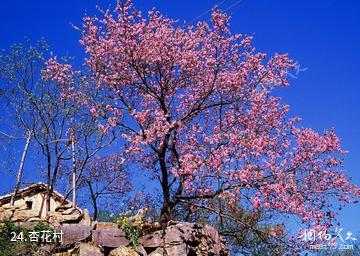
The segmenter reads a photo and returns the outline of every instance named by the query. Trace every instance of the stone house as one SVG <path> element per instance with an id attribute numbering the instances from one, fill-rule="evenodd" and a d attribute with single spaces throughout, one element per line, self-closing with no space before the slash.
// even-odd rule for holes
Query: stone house
<path id="1" fill-rule="evenodd" d="M 29 216 L 36 216 L 43 220 L 46 216 L 46 201 L 47 185 L 43 183 L 39 182 L 40 183 L 35 183 L 28 186 L 24 188 L 19 190 L 16 197 L 14 202 L 14 206 L 26 211 Z M 50 211 L 54 211 L 64 203 L 68 204 L 71 203 L 67 200 L 64 201 L 64 197 L 59 193 L 53 190 L 50 200 Z M 0 196 L 0 207 L 6 208 L 10 208 L 10 202 L 12 193 Z"/>

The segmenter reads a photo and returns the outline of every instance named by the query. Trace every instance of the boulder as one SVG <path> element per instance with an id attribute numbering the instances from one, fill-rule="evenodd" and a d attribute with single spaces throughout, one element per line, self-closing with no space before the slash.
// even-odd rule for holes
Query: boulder
<path id="1" fill-rule="evenodd" d="M 144 234 L 148 234 L 153 232 L 157 230 L 160 230 L 162 227 L 160 223 L 158 222 L 149 222 L 145 221 L 142 226 L 142 230 Z"/>
<path id="2" fill-rule="evenodd" d="M 104 254 L 102 253 L 100 248 L 88 243 L 81 243 L 79 246 L 78 256 L 104 256 Z"/>
<path id="3" fill-rule="evenodd" d="M 4 209 L 9 211 L 22 210 L 26 210 L 28 209 L 26 205 L 23 204 L 19 205 L 12 205 L 8 204 L 10 205 L 5 205 L 1 207 L 4 208 Z"/>
<path id="4" fill-rule="evenodd" d="M 139 209 L 137 213 L 133 216 L 129 217 L 129 221 L 134 222 L 144 221 L 143 220 L 143 219 L 148 211 L 148 209 L 146 208 L 142 208 L 140 209 Z"/>
<path id="5" fill-rule="evenodd" d="M 31 217 L 27 219 L 27 222 L 41 222 L 42 220 L 40 217 L 36 216 L 32 217 Z"/>
<path id="6" fill-rule="evenodd" d="M 53 225 L 54 227 L 58 226 L 63 223 L 79 223 L 82 218 L 82 215 L 80 211 L 76 209 L 72 209 L 71 214 L 64 214 L 64 212 L 49 212 L 47 217 L 47 221 Z"/>
<path id="7" fill-rule="evenodd" d="M 63 252 L 61 253 L 56 253 L 50 255 L 52 256 L 72 256 L 72 253 L 68 252 Z"/>
<path id="8" fill-rule="evenodd" d="M 61 212 L 62 215 L 71 215 L 76 213 L 80 213 L 80 214 L 82 213 L 78 210 L 80 209 L 74 208 L 71 208 L 67 209 Z"/>
<path id="9" fill-rule="evenodd" d="M 29 218 L 34 217 L 36 217 L 32 211 L 30 210 L 15 210 L 12 217 L 11 218 L 11 222 L 26 222 Z"/>
<path id="10" fill-rule="evenodd" d="M 97 229 L 92 231 L 92 240 L 94 244 L 102 247 L 112 248 L 116 248 L 122 246 L 126 246 L 130 243 L 126 237 L 124 232 L 116 226 L 116 227 L 110 225 L 108 226 L 101 225 L 97 225 Z"/>
<path id="11" fill-rule="evenodd" d="M 147 252 L 146 251 L 142 245 L 138 245 L 135 250 L 136 250 L 137 253 L 141 256 L 147 256 Z"/>
<path id="12" fill-rule="evenodd" d="M 159 247 L 160 248 L 158 248 L 154 251 L 147 255 L 150 256 L 162 256 L 166 255 L 164 249 Z"/>
<path id="13" fill-rule="evenodd" d="M 56 208 L 55 209 L 56 212 L 62 212 L 72 207 L 70 203 L 64 203 L 66 204 L 62 204 Z"/>
<path id="14" fill-rule="evenodd" d="M 120 247 L 119 247 L 115 249 L 110 252 L 109 256 L 139 256 L 139 254 L 134 250 L 128 247 L 122 246 Z"/>
<path id="15" fill-rule="evenodd" d="M 188 255 L 190 249 L 188 245 L 184 243 L 177 245 L 167 245 L 166 250 L 167 255 L 175 255 L 173 256 L 182 255 Z M 200 254 L 203 255 L 207 255 L 205 254 Z"/>
<path id="16" fill-rule="evenodd" d="M 189 254 L 199 256 L 208 256 L 212 255 L 221 256 L 225 256 L 229 255 L 225 245 L 225 241 L 214 228 L 208 225 L 202 225 L 184 222 L 173 222 L 165 229 L 165 233 L 163 230 L 158 230 L 146 235 L 140 237 L 139 242 L 145 249 L 148 253 L 149 256 L 153 255 L 154 252 L 160 248 L 164 248 L 166 254 L 173 256 L 180 256 Z"/>
<path id="17" fill-rule="evenodd" d="M 6 208 L 0 207 L 0 222 L 2 222 L 10 220 L 13 215 L 13 212 L 5 209 Z"/>
<path id="18" fill-rule="evenodd" d="M 196 251 L 198 255 L 206 255 L 205 253 L 212 255 L 228 255 L 228 251 L 225 245 L 225 239 L 221 236 L 219 234 L 217 230 L 213 227 L 209 225 L 204 225 L 202 229 L 198 232 L 197 236 L 199 239 L 200 244 L 196 247 Z"/>
<path id="19" fill-rule="evenodd" d="M 114 229 L 118 228 L 118 224 L 111 222 L 96 222 L 95 227 L 95 229 L 112 229 L 116 228 Z"/>
<path id="20" fill-rule="evenodd" d="M 80 222 L 80 224 L 91 226 L 91 217 L 88 210 L 86 209 L 85 208 L 82 212 L 82 218 Z"/>
<path id="21" fill-rule="evenodd" d="M 87 225 L 77 224 L 71 224 L 69 225 L 65 225 L 61 226 L 60 230 L 57 231 L 63 231 L 63 239 L 62 244 L 64 245 L 75 244 L 73 243 L 84 241 L 91 237 L 91 227 Z"/>
<path id="22" fill-rule="evenodd" d="M 37 251 L 38 254 L 41 255 L 50 255 L 52 251 L 56 248 L 56 245 L 52 244 L 45 244 L 47 245 L 40 246 Z"/>
<path id="23" fill-rule="evenodd" d="M 139 238 L 139 243 L 145 248 L 156 248 L 160 246 L 163 242 L 163 238 L 161 237 L 162 235 L 162 231 L 156 231 L 152 233 Z"/>

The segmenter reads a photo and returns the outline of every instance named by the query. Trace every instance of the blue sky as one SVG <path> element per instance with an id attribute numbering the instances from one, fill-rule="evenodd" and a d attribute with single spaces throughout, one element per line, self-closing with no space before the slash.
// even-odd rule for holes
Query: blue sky
<path id="1" fill-rule="evenodd" d="M 303 117 L 302 125 L 311 127 L 320 132 L 325 129 L 334 127 L 336 132 L 342 139 L 343 148 L 350 151 L 345 160 L 345 166 L 354 183 L 360 185 L 359 161 L 360 157 L 360 79 L 358 70 L 360 66 L 360 1 L 351 0 L 325 0 L 313 1 L 309 0 L 299 1 L 277 0 L 270 1 L 262 0 L 236 0 L 214 1 L 175 0 L 171 1 L 161 0 L 147 1 L 134 0 L 136 7 L 144 11 L 154 6 L 170 18 L 189 21 L 204 13 L 216 4 L 222 3 L 221 7 L 232 15 L 231 26 L 232 32 L 254 35 L 256 49 L 271 54 L 276 52 L 287 53 L 300 64 L 298 74 L 294 73 L 295 78 L 291 79 L 290 87 L 279 92 L 283 97 L 283 101 L 290 105 L 291 115 Z M 73 0 L 52 1 L 38 0 L 27 1 L 23 0 L 1 0 L 0 5 L 0 48 L 5 48 L 12 43 L 21 41 L 27 35 L 32 41 L 44 36 L 56 55 L 73 55 L 79 63 L 84 52 L 78 43 L 80 35 L 70 24 L 80 25 L 85 12 L 91 14 L 96 13 L 95 8 L 97 4 L 104 8 L 115 5 L 115 1 Z M 360 204 L 345 208 L 339 219 L 344 229 L 360 234 L 360 224 L 358 220 L 360 209 Z M 14 178 L 9 176 L 0 180 L 0 193 L 13 187 Z M 206 13 L 199 19 L 207 19 L 210 13 Z M 232 9 L 228 7 L 235 3 Z"/>

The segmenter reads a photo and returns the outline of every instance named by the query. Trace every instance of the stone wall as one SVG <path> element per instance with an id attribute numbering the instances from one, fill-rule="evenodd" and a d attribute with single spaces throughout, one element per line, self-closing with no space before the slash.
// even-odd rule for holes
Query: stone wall
<path id="1" fill-rule="evenodd" d="M 129 247 L 129 242 L 124 232 L 118 228 L 117 224 L 100 222 L 95 224 L 90 227 L 83 224 L 77 224 L 63 225 L 61 228 L 64 234 L 64 240 L 62 245 L 56 248 L 52 248 L 52 255 L 57 256 L 83 256 L 87 255 L 102 256 L 106 255 L 113 256 L 209 256 L 229 256 L 228 251 L 225 245 L 225 241 L 214 228 L 208 225 L 201 225 L 192 223 L 180 222 L 172 222 L 164 229 L 154 230 L 144 235 L 139 238 L 139 245 L 135 248 Z M 155 227 L 160 225 L 151 225 Z"/>
<path id="2" fill-rule="evenodd" d="M 158 230 L 146 235 L 142 236 L 139 241 L 142 246 L 150 256 L 166 255 L 177 256 L 183 255 L 194 256 L 225 256 L 229 254 L 225 245 L 225 241 L 212 226 L 193 223 L 181 222 L 172 222 L 163 230 Z"/>
<path id="3" fill-rule="evenodd" d="M 171 222 L 163 229 L 159 223 L 145 223 L 136 248 L 130 248 L 129 241 L 124 232 L 120 229 L 116 223 L 102 222 L 93 222 L 87 210 L 74 209 L 67 205 L 50 212 L 46 219 L 35 218 L 30 212 L 20 206 L 12 206 L 0 207 L 0 221 L 6 219 L 23 226 L 29 227 L 39 221 L 47 221 L 50 226 L 55 230 L 63 232 L 63 240 L 61 244 L 55 245 L 45 245 L 40 248 L 36 255 L 51 256 L 49 255 L 60 256 L 151 256 L 228 256 L 228 251 L 226 248 L 224 240 L 212 226 L 183 222 Z M 28 255 L 34 255 L 22 253 L 23 256 Z"/>

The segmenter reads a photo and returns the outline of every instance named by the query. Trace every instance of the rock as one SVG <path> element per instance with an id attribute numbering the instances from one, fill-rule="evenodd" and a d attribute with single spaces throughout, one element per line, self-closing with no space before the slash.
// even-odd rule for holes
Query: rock
<path id="1" fill-rule="evenodd" d="M 73 210 L 71 214 L 64 214 L 60 212 L 49 212 L 46 220 L 54 226 L 59 226 L 59 224 L 66 223 L 79 223 L 82 218 L 82 215 L 80 211 L 76 209 L 71 209 Z"/>
<path id="2" fill-rule="evenodd" d="M 67 209 L 61 212 L 63 215 L 70 215 L 75 213 L 76 212 L 80 213 L 81 215 L 81 212 L 76 208 L 70 208 L 68 209 Z"/>
<path id="3" fill-rule="evenodd" d="M 119 247 L 115 249 L 110 252 L 109 256 L 139 256 L 139 254 L 134 250 L 128 247 L 122 246 L 120 247 Z"/>
<path id="4" fill-rule="evenodd" d="M 52 256 L 72 256 L 72 253 L 68 252 L 64 252 L 62 253 L 56 253 L 50 255 Z"/>
<path id="5" fill-rule="evenodd" d="M 39 222 L 43 220 L 39 217 L 37 216 L 35 217 L 29 217 L 31 218 L 27 219 L 27 222 Z"/>
<path id="6" fill-rule="evenodd" d="M 174 226 L 169 226 L 166 231 L 165 242 L 167 244 L 171 244 L 175 245 L 180 244 L 184 241 L 191 239 L 191 233 L 189 232 L 187 232 L 187 230 L 191 230 L 192 227 L 188 227 L 180 229 L 180 227 L 178 226 L 172 225 Z"/>
<path id="7" fill-rule="evenodd" d="M 29 218 L 34 217 L 35 217 L 33 212 L 29 210 L 16 210 L 11 218 L 11 222 L 24 222 L 28 220 Z"/>
<path id="8" fill-rule="evenodd" d="M 81 219 L 80 224 L 91 226 L 91 217 L 88 210 L 86 209 L 85 208 L 82 212 L 82 221 Z"/>
<path id="9" fill-rule="evenodd" d="M 160 223 L 158 222 L 143 222 L 142 229 L 142 230 L 144 234 L 148 234 L 158 230 L 161 230 L 162 228 Z"/>
<path id="10" fill-rule="evenodd" d="M 11 211 L 19 208 L 18 207 L 18 206 L 13 205 L 7 204 L 9 205 L 4 205 L 0 207 L 1 211 L 6 210 Z"/>
<path id="11" fill-rule="evenodd" d="M 95 220 L 93 221 L 92 221 L 91 225 L 92 229 L 95 229 L 98 222 Z"/>
<path id="12" fill-rule="evenodd" d="M 92 239 L 95 244 L 104 247 L 112 248 L 116 248 L 122 246 L 126 246 L 130 243 L 126 237 L 125 233 L 120 229 L 116 223 L 108 222 L 97 222 L 95 226 L 96 229 L 92 231 Z"/>
<path id="13" fill-rule="evenodd" d="M 41 246 L 39 249 L 39 250 L 50 253 L 54 247 L 55 246 L 51 245 L 47 244 L 48 245 Z"/>
<path id="14" fill-rule="evenodd" d="M 118 228 L 119 227 L 113 228 L 107 227 L 103 229 L 98 227 L 97 229 L 92 231 L 92 241 L 97 245 L 102 247 L 115 248 L 122 246 L 127 246 L 129 243 L 128 239 L 125 236 L 124 232 Z"/>
<path id="15" fill-rule="evenodd" d="M 200 243 L 198 247 L 197 245 L 196 252 L 200 255 L 205 255 L 204 253 L 219 255 L 228 255 L 228 251 L 225 245 L 225 239 L 219 235 L 219 234 L 215 228 L 209 225 L 205 225 L 201 230 L 200 237 Z"/>
<path id="16" fill-rule="evenodd" d="M 162 256 L 166 255 L 164 249 L 159 247 L 160 248 L 158 248 L 154 251 L 147 255 L 150 256 Z M 171 256 L 173 256 L 172 254 Z"/>
<path id="17" fill-rule="evenodd" d="M 0 207 L 0 222 L 2 222 L 10 220 L 13 215 L 13 212 L 5 209 L 6 208 Z"/>
<path id="18" fill-rule="evenodd" d="M 116 228 L 114 229 L 118 228 L 118 224 L 111 222 L 97 222 L 95 226 L 95 229 L 112 229 Z"/>
<path id="19" fill-rule="evenodd" d="M 46 245 L 44 245 L 38 248 L 37 253 L 40 255 L 50 255 L 50 254 L 54 249 L 57 246 L 48 244 Z"/>
<path id="20" fill-rule="evenodd" d="M 22 210 L 26 210 L 28 209 L 26 205 L 12 205 L 8 204 L 10 205 L 5 205 L 1 207 L 4 208 L 4 209 L 9 211 Z"/>
<path id="21" fill-rule="evenodd" d="M 56 208 L 55 209 L 56 212 L 63 212 L 63 211 L 68 209 L 72 207 L 70 203 L 65 203 L 67 204 L 63 204 L 59 206 Z"/>
<path id="22" fill-rule="evenodd" d="M 180 222 L 174 222 L 169 224 L 164 233 L 163 230 L 158 230 L 146 235 L 140 237 L 139 242 L 147 252 L 149 256 L 151 256 L 160 248 L 164 248 L 166 255 L 176 256 L 188 255 L 205 256 L 215 255 L 218 256 L 225 256 L 229 255 L 224 240 L 213 227 L 206 225 L 201 225 L 192 223 Z"/>
<path id="23" fill-rule="evenodd" d="M 135 250 L 136 250 L 137 253 L 142 256 L 147 256 L 147 252 L 146 251 L 142 245 L 138 245 Z"/>
<path id="24" fill-rule="evenodd" d="M 141 237 L 139 239 L 139 243 L 145 248 L 156 248 L 160 246 L 163 242 L 163 238 L 161 237 L 162 235 L 162 231 L 156 231 L 152 233 Z"/>
<path id="25" fill-rule="evenodd" d="M 187 245 L 184 243 L 177 245 L 168 246 L 165 248 L 167 255 L 177 256 L 184 255 L 188 255 L 189 251 L 188 245 Z M 204 255 L 206 254 L 202 254 L 200 255 Z"/>
<path id="26" fill-rule="evenodd" d="M 78 256 L 104 256 L 104 254 L 102 253 L 100 248 L 90 244 L 86 243 L 82 243 L 79 245 L 79 249 Z"/>
<path id="27" fill-rule="evenodd" d="M 71 224 L 69 225 L 65 225 L 61 226 L 60 230 L 63 232 L 63 240 L 62 244 L 65 245 L 73 244 L 73 243 L 87 240 L 91 235 L 91 227 L 86 225 L 78 224 Z"/>
<path id="28" fill-rule="evenodd" d="M 142 221 L 148 211 L 148 209 L 146 208 L 141 208 L 136 214 L 136 215 L 129 217 L 129 221 L 136 222 Z"/>

